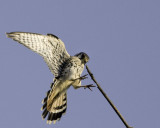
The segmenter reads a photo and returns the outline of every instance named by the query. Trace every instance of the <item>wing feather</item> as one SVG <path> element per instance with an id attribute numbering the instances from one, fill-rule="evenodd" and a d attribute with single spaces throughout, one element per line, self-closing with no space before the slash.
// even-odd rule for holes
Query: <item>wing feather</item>
<path id="1" fill-rule="evenodd" d="M 16 41 L 22 44 L 26 47 L 39 54 L 43 57 L 49 68 L 54 75 L 55 77 L 59 76 L 62 66 L 62 65 L 70 56 L 66 50 L 65 47 L 64 43 L 56 36 L 52 34 L 43 35 L 35 33 L 19 32 L 12 32 L 10 33 L 6 33 L 7 35 L 7 37 L 11 38 Z"/>

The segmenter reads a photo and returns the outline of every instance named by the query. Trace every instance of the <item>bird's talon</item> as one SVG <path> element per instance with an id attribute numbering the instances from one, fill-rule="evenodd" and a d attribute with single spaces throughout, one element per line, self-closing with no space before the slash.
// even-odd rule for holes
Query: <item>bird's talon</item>
<path id="1" fill-rule="evenodd" d="M 84 75 L 79 78 L 82 80 L 89 78 L 85 76 L 89 75 L 87 74 Z"/>
<path id="2" fill-rule="evenodd" d="M 87 74 L 84 75 L 76 79 L 78 79 L 83 80 L 89 78 L 85 76 L 89 75 Z"/>
<path id="3" fill-rule="evenodd" d="M 95 87 L 95 86 L 91 84 L 92 85 L 89 85 L 83 86 L 85 90 L 87 88 L 91 90 L 92 91 L 91 87 Z"/>

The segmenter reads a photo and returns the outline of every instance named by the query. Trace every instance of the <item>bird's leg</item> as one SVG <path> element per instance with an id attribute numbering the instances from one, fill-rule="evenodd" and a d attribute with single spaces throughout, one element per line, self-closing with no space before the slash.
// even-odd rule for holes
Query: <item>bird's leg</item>
<path id="1" fill-rule="evenodd" d="M 80 79 L 78 80 L 83 80 L 89 78 L 85 76 L 89 75 L 87 74 L 86 74 L 74 80 Z"/>
<path id="2" fill-rule="evenodd" d="M 92 84 L 90 84 L 88 85 L 80 86 L 77 88 L 84 87 L 85 90 L 87 88 L 90 89 L 92 92 L 91 87 L 97 87 Z"/>
<path id="3" fill-rule="evenodd" d="M 84 75 L 80 77 L 75 79 L 70 79 L 73 81 L 79 80 L 79 81 L 89 78 L 85 76 L 89 75 L 87 74 Z"/>

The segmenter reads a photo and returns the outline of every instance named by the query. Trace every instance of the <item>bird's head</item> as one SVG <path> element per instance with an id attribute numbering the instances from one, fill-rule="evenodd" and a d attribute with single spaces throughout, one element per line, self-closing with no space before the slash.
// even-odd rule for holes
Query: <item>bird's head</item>
<path id="1" fill-rule="evenodd" d="M 81 52 L 75 55 L 76 56 L 80 59 L 82 63 L 86 64 L 89 60 L 89 56 L 85 53 L 83 52 Z"/>

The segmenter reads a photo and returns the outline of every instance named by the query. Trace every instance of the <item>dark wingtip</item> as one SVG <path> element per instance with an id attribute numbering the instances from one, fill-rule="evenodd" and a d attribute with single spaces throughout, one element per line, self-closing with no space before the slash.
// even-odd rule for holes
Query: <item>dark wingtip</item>
<path id="1" fill-rule="evenodd" d="M 7 37 L 10 37 L 10 33 L 7 32 L 5 33 Z"/>
<path id="2" fill-rule="evenodd" d="M 57 39 L 59 39 L 56 35 L 48 33 L 47 36 L 52 36 L 56 38 Z"/>
<path id="3" fill-rule="evenodd" d="M 15 32 L 9 32 L 11 33 L 6 32 L 6 36 L 9 38 L 11 38 L 15 36 L 15 34 L 14 36 Z"/>

